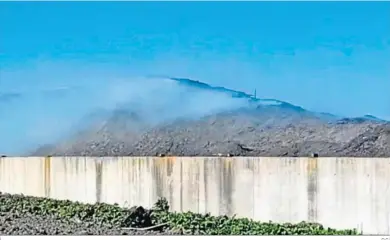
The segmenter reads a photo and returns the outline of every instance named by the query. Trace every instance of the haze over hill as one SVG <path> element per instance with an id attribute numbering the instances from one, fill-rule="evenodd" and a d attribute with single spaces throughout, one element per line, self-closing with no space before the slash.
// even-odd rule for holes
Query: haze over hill
<path id="1" fill-rule="evenodd" d="M 261 99 L 247 93 L 210 85 L 197 81 L 181 78 L 153 79 L 156 87 L 153 91 L 153 101 L 148 100 L 142 101 L 141 95 L 110 112 L 91 115 L 84 120 L 84 128 L 66 139 L 43 146 L 31 155 L 72 155 L 95 156 L 153 156 L 158 155 L 195 156 L 229 155 L 244 156 L 307 156 L 314 152 L 324 156 L 336 156 L 379 157 L 390 156 L 390 122 L 369 115 L 356 118 L 347 118 L 327 113 L 318 113 L 309 111 L 289 103 L 274 99 Z M 169 93 L 169 102 L 164 102 L 165 95 Z M 177 103 L 170 106 L 172 100 Z"/>
<path id="2" fill-rule="evenodd" d="M 47 154 L 138 155 L 170 154 L 175 155 L 203 155 L 225 153 L 240 155 L 304 155 L 312 151 L 325 155 L 348 155 L 381 156 L 386 154 L 388 124 L 378 118 L 390 120 L 390 67 L 390 4 L 386 2 L 89 2 L 22 3 L 16 2 L 0 2 L 0 23 L 0 35 L 0 154 L 9 155 Z M 158 78 L 140 77 L 158 73 L 167 76 Z"/>

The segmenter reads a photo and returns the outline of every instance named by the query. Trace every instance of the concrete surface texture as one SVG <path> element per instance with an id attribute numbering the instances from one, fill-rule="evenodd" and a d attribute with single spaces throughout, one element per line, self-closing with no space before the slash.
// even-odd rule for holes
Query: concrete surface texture
<path id="1" fill-rule="evenodd" d="M 173 211 L 209 212 L 214 215 L 235 214 L 240 217 L 247 217 L 263 221 L 287 222 L 311 221 L 320 223 L 328 227 L 340 228 L 357 228 L 367 234 L 390 234 L 390 158 L 296 158 L 234 157 L 230 158 L 182 157 L 117 157 L 113 158 L 71 157 L 43 157 L 9 158 L 0 158 L 0 191 L 10 193 L 21 193 L 29 195 L 73 200 L 92 203 L 98 201 L 128 206 L 139 205 L 149 207 L 160 197 L 167 197 Z"/>

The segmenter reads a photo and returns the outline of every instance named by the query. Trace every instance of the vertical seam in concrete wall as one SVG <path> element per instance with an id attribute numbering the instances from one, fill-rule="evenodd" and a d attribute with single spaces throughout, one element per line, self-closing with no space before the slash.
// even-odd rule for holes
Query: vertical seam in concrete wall
<path id="1" fill-rule="evenodd" d="M 232 209 L 233 199 L 232 201 L 233 189 L 233 182 L 232 163 L 230 158 L 226 158 L 228 159 L 224 159 L 224 164 L 222 173 L 222 180 L 223 188 L 221 188 L 223 192 L 222 191 L 222 195 L 224 200 L 224 208 L 225 212 L 228 216 L 232 216 L 233 214 Z"/>
<path id="2" fill-rule="evenodd" d="M 252 216 L 250 217 L 254 218 L 255 216 L 255 206 L 256 200 L 255 196 L 256 190 L 255 185 L 256 187 L 255 180 L 255 172 L 257 172 L 257 169 L 258 165 L 256 164 L 255 163 L 253 158 L 251 158 L 252 165 L 251 170 L 252 168 L 252 186 Z M 261 159 L 260 160 L 261 162 Z"/>
<path id="3" fill-rule="evenodd" d="M 308 176 L 307 183 L 307 188 L 308 208 L 308 221 L 311 222 L 317 222 L 317 205 L 318 183 L 318 158 L 309 158 L 307 164 L 307 172 Z"/>
<path id="4" fill-rule="evenodd" d="M 197 211 L 199 214 L 200 210 L 200 203 L 199 205 L 200 199 L 200 185 L 201 187 L 200 180 L 200 165 L 199 161 L 202 161 L 199 159 L 197 159 L 196 164 L 197 169 L 195 174 L 196 176 L 196 180 L 197 186 L 196 191 L 197 189 L 197 201 L 196 199 L 197 205 Z"/>
<path id="5" fill-rule="evenodd" d="M 208 182 L 207 175 L 208 177 L 207 164 L 207 160 L 203 160 L 203 173 L 204 189 L 204 195 L 205 205 L 204 203 L 205 207 L 205 213 L 208 213 Z"/>
<path id="6" fill-rule="evenodd" d="M 154 185 L 153 190 L 155 189 L 155 193 L 154 191 L 153 194 L 156 194 L 157 199 L 163 197 L 163 186 L 160 184 L 164 184 L 162 175 L 160 172 L 160 168 L 164 167 L 165 163 L 168 164 L 168 161 L 164 161 L 166 160 L 163 158 L 162 159 L 158 158 L 156 162 L 152 159 L 151 163 L 152 167 L 152 180 Z"/>
<path id="7" fill-rule="evenodd" d="M 173 183 L 172 177 L 173 179 L 173 174 L 174 168 L 173 168 L 175 161 L 176 158 L 174 157 L 170 157 L 172 158 L 168 158 L 167 169 L 168 179 L 167 177 L 168 182 L 169 198 L 169 205 L 170 203 L 172 207 L 174 203 L 173 191 L 174 191 L 173 185 L 172 181 Z"/>
<path id="8" fill-rule="evenodd" d="M 50 156 L 46 156 L 44 160 L 44 185 L 45 197 L 49 198 L 51 194 L 51 175 L 50 177 L 51 169 L 51 158 Z"/>
<path id="9" fill-rule="evenodd" d="M 183 168 L 182 163 L 183 165 L 182 157 L 179 162 L 180 162 L 180 211 L 183 212 Z"/>
<path id="10" fill-rule="evenodd" d="M 102 168 L 102 162 L 99 160 L 95 160 L 96 178 L 95 182 L 96 194 L 96 202 L 101 202 L 102 188 L 102 173 L 103 175 Z"/>

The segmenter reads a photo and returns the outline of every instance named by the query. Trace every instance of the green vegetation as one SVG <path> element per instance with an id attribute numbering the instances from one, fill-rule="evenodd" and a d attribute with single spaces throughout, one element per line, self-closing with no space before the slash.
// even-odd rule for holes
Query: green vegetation
<path id="1" fill-rule="evenodd" d="M 239 219 L 234 217 L 205 215 L 188 212 L 182 213 L 170 212 L 168 203 L 165 199 L 161 199 L 155 204 L 151 210 L 146 210 L 142 207 L 122 208 L 117 205 L 111 205 L 102 203 L 92 204 L 84 204 L 76 202 L 33 197 L 27 197 L 20 195 L 16 195 L 0 194 L 0 212 L 41 215 L 49 215 L 58 217 L 58 218 L 72 221 L 76 219 L 79 221 L 99 223 L 122 228 L 127 227 L 132 227 L 141 228 L 166 223 L 164 230 L 169 230 L 187 235 L 198 235 L 202 234 L 213 235 L 358 235 L 357 230 L 338 230 L 326 228 L 319 224 L 302 222 L 297 224 L 293 224 L 263 223 L 244 218 Z"/>
<path id="2" fill-rule="evenodd" d="M 151 211 L 146 210 L 141 207 L 135 207 L 128 209 L 119 207 L 118 205 L 112 205 L 103 203 L 89 204 L 85 204 L 77 202 L 73 202 L 68 200 L 58 200 L 18 195 L 1 194 L 0 197 L 0 212 L 5 212 L 23 214 L 30 214 L 42 216 L 52 215 L 60 219 L 75 221 L 84 221 L 105 224 L 105 223 L 115 227 L 145 227 L 152 226 L 150 215 Z"/>
<path id="3" fill-rule="evenodd" d="M 167 222 L 172 230 L 179 231 L 186 235 L 258 235 L 359 235 L 355 229 L 351 230 L 337 230 L 329 228 L 324 228 L 321 224 L 303 222 L 296 224 L 287 223 L 283 224 L 274 223 L 270 222 L 266 223 L 259 222 L 245 218 L 237 219 L 233 217 L 221 216 L 212 216 L 208 214 L 205 215 L 188 212 L 184 213 L 179 213 L 169 212 L 168 202 L 164 199 L 161 199 L 154 205 L 153 218 L 158 220 L 158 223 Z"/>

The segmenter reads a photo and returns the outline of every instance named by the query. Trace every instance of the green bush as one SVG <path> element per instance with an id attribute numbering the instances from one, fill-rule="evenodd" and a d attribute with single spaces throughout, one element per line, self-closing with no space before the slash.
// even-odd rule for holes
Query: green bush
<path id="1" fill-rule="evenodd" d="M 0 212 L 12 212 L 22 214 L 31 214 L 43 216 L 48 215 L 55 216 L 61 219 L 73 221 L 87 221 L 110 225 L 116 227 L 147 227 L 152 226 L 152 222 L 150 216 L 151 211 L 143 209 L 142 207 L 133 207 L 129 209 L 119 207 L 117 204 L 113 205 L 103 203 L 89 204 L 85 204 L 77 202 L 73 202 L 68 200 L 57 200 L 45 198 L 33 197 L 20 195 L 0 194 Z"/>
<path id="2" fill-rule="evenodd" d="M 245 218 L 237 219 L 233 217 L 221 216 L 212 216 L 208 214 L 205 215 L 188 212 L 180 213 L 169 212 L 169 207 L 168 203 L 165 199 L 161 199 L 153 206 L 152 218 L 156 220 L 155 224 L 159 223 L 168 222 L 170 230 L 178 231 L 186 235 L 360 235 L 355 229 L 349 230 L 337 230 L 329 228 L 324 228 L 321 224 L 303 222 L 296 224 L 284 223 L 286 224 L 271 223 L 273 222 L 263 223 Z"/>
<path id="3" fill-rule="evenodd" d="M 159 224 L 167 223 L 166 230 L 172 230 L 187 235 L 296 235 L 358 235 L 357 230 L 338 230 L 326 228 L 319 224 L 302 222 L 297 224 L 262 223 L 245 218 L 238 218 L 223 216 L 212 216 L 208 214 L 203 215 L 190 212 L 180 213 L 170 212 L 168 203 L 166 199 L 162 199 L 158 200 L 151 210 L 146 210 L 142 207 L 122 208 L 117 205 L 112 205 L 103 203 L 89 204 L 68 201 L 34 197 L 28 197 L 20 195 L 0 194 L 0 213 L 11 212 L 22 214 L 47 215 L 55 216 L 62 219 L 69 220 L 76 220 L 104 224 L 116 227 L 135 227 L 139 228 L 153 226 Z"/>

